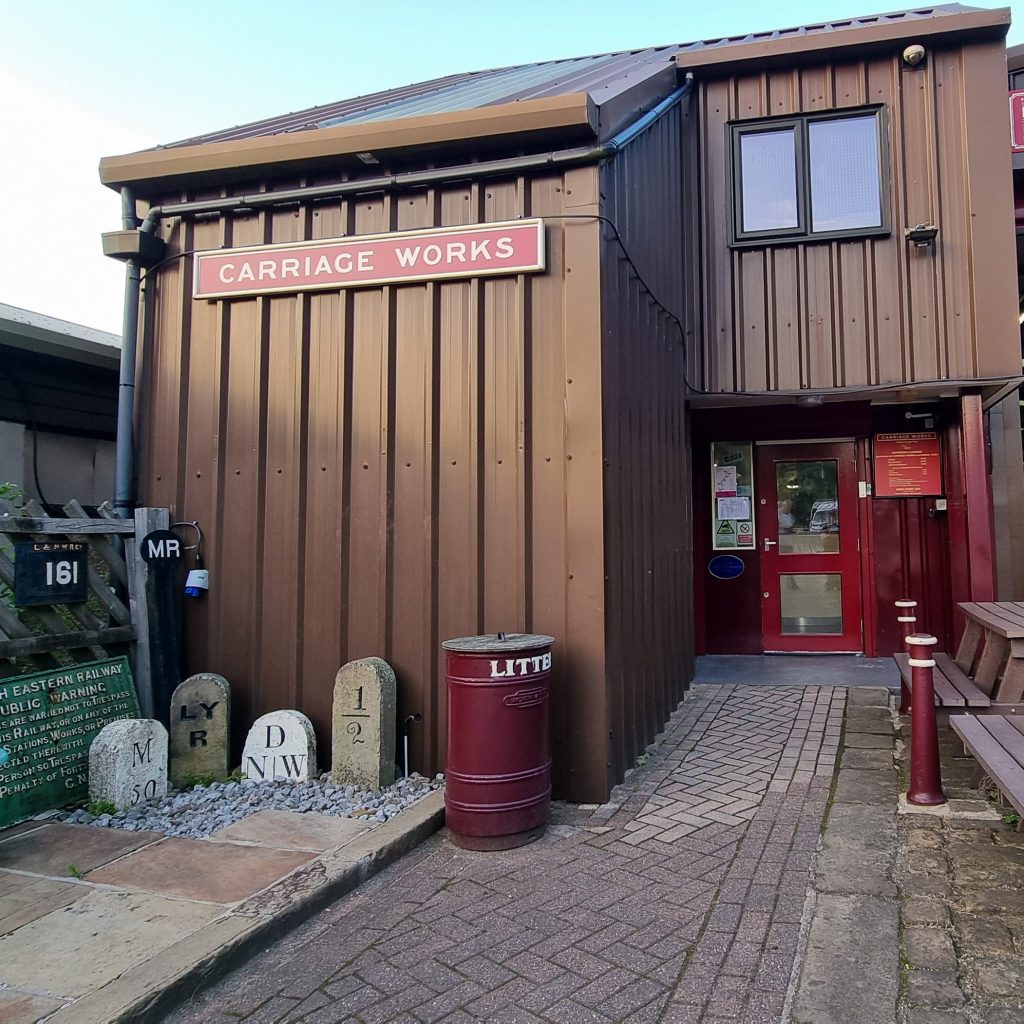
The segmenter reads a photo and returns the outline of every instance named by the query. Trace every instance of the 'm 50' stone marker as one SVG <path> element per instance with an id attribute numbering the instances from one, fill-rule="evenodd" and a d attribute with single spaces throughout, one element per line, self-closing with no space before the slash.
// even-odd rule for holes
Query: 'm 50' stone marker
<path id="1" fill-rule="evenodd" d="M 88 751 L 95 736 L 110 722 L 139 716 L 138 702 L 126 659 L 122 657 L 0 680 L 0 746 L 8 752 L 8 760 L 0 766 L 0 825 L 5 825 L 35 813 L 87 798 L 88 790 Z"/>

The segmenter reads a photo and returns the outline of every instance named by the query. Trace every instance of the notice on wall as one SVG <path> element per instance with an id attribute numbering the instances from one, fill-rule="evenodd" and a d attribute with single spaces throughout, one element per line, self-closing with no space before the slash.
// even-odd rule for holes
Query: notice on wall
<path id="1" fill-rule="evenodd" d="M 719 519 L 749 520 L 751 516 L 750 509 L 750 497 L 739 496 L 735 497 L 717 497 L 717 515 Z"/>
<path id="2" fill-rule="evenodd" d="M 711 446 L 712 480 L 712 549 L 719 550 L 754 546 L 754 499 L 752 447 L 749 442 L 715 442 Z"/>
<path id="3" fill-rule="evenodd" d="M 127 660 L 121 657 L 0 680 L 0 784 L 0 827 L 32 814 L 86 798 L 88 794 L 88 764 L 90 743 L 104 726 L 113 721 L 139 717 L 139 707 Z"/>
<path id="4" fill-rule="evenodd" d="M 716 498 L 736 496 L 737 492 L 737 467 L 733 464 L 714 467 L 714 485 Z"/>
<path id="5" fill-rule="evenodd" d="M 902 497 L 939 496 L 943 495 L 940 440 L 936 431 L 877 434 L 874 439 L 874 496 L 879 497 Z"/>

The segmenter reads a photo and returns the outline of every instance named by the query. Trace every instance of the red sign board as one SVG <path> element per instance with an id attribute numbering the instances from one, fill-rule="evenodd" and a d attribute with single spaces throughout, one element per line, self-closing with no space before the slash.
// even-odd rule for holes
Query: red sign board
<path id="1" fill-rule="evenodd" d="M 1024 89 L 1009 92 L 1009 101 L 1011 136 L 1011 152 L 1024 152 Z"/>
<path id="2" fill-rule="evenodd" d="M 935 431 L 877 434 L 874 439 L 874 497 L 898 497 L 939 496 L 943 495 L 939 438 Z"/>
<path id="3" fill-rule="evenodd" d="M 319 241 L 207 251 L 195 254 L 194 298 L 201 299 L 359 287 L 386 283 L 515 274 L 545 269 L 544 227 L 542 219 L 359 236 Z"/>

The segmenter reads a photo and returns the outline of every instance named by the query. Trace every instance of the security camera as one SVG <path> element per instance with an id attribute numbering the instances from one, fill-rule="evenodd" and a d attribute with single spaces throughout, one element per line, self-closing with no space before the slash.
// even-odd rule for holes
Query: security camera
<path id="1" fill-rule="evenodd" d="M 919 44 L 912 44 L 905 48 L 902 55 L 904 63 L 910 67 L 916 67 L 923 62 L 926 54 L 925 48 Z"/>

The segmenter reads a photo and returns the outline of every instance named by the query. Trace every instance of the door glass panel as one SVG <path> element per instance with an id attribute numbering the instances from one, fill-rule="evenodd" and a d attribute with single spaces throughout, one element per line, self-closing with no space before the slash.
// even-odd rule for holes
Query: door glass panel
<path id="1" fill-rule="evenodd" d="M 775 462 L 778 506 L 778 551 L 779 555 L 835 553 L 839 551 L 838 467 L 835 460 Z"/>
<path id="2" fill-rule="evenodd" d="M 781 634 L 786 635 L 817 634 L 841 635 L 843 631 L 842 616 L 842 578 L 840 574 L 780 574 L 781 613 Z"/>

